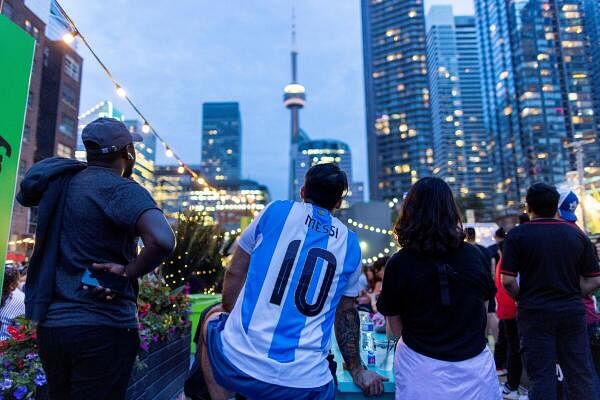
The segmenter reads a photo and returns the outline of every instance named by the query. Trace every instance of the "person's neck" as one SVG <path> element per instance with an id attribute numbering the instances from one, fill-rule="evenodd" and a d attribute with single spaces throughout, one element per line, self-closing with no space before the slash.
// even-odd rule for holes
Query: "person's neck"
<path id="1" fill-rule="evenodd" d="M 123 170 L 119 167 L 115 165 L 98 163 L 88 163 L 88 166 L 91 167 L 103 168 L 109 170 L 114 173 L 120 176 L 122 176 L 123 172 Z"/>
<path id="2" fill-rule="evenodd" d="M 539 220 L 545 220 L 549 219 L 554 220 L 561 220 L 553 216 L 554 217 L 549 217 L 539 216 L 535 214 L 531 214 L 530 216 L 530 220 L 532 221 Z"/>
<path id="3" fill-rule="evenodd" d="M 331 210 L 321 206 L 317 204 L 316 204 L 310 200 L 306 199 L 303 199 L 304 203 L 310 204 L 314 206 L 315 207 L 328 211 L 331 214 L 333 214 L 335 210 Z"/>

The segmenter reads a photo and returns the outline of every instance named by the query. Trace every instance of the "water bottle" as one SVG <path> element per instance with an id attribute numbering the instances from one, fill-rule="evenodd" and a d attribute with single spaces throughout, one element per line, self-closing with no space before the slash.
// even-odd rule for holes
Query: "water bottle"
<path id="1" fill-rule="evenodd" d="M 370 349 L 367 353 L 367 364 L 369 367 L 373 367 L 376 366 L 376 362 L 375 351 Z"/>
<path id="2" fill-rule="evenodd" d="M 371 346 L 371 343 L 374 329 L 374 325 L 372 320 L 369 314 L 365 314 L 362 318 L 360 323 L 361 329 L 361 341 L 360 345 L 362 351 L 368 351 L 369 346 Z"/>

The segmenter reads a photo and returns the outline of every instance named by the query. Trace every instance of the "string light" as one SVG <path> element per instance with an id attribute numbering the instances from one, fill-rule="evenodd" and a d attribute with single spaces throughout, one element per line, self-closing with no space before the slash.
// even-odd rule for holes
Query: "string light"
<path id="1" fill-rule="evenodd" d="M 62 40 L 67 44 L 72 44 L 77 36 L 77 32 L 67 32 L 62 36 Z"/>
<path id="2" fill-rule="evenodd" d="M 386 229 L 388 228 L 384 228 L 376 227 L 371 225 L 360 223 L 358 221 L 351 219 L 353 218 L 348 218 L 347 220 L 348 224 L 349 224 L 360 229 L 362 229 L 368 231 L 385 235 L 392 235 L 395 233 L 391 230 Z"/>
<path id="3" fill-rule="evenodd" d="M 185 168 L 183 166 L 179 166 L 177 169 L 177 171 L 179 174 L 183 174 L 185 172 Z"/>
<path id="4" fill-rule="evenodd" d="M 85 37 L 77 27 L 73 21 L 58 1 L 55 2 L 59 11 L 69 25 L 71 32 L 66 33 L 62 38 L 64 42 L 71 43 L 78 37 L 100 66 L 114 86 L 118 96 L 126 100 L 134 111 L 144 122 L 142 128 L 142 132 L 147 133 L 151 133 L 158 139 L 165 149 L 165 153 L 168 158 L 174 157 L 184 169 L 184 172 L 188 172 L 196 181 L 199 177 L 199 174 L 186 164 L 170 147 L 167 143 L 149 123 L 147 118 L 143 115 L 139 108 L 129 96 L 121 84 L 116 80 L 114 76 L 108 68 L 93 49 Z M 205 183 L 206 189 L 218 193 L 217 189 Z"/>
<path id="5" fill-rule="evenodd" d="M 119 85 L 116 85 L 116 93 L 119 97 L 124 98 L 128 97 L 127 96 L 127 93 L 123 87 Z"/>

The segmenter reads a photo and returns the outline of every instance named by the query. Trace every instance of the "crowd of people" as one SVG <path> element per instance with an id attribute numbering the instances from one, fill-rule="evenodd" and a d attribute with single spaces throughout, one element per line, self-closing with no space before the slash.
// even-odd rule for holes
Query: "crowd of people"
<path id="1" fill-rule="evenodd" d="M 199 372 L 211 399 L 334 399 L 336 390 L 330 351 L 334 335 L 346 369 L 366 396 L 382 395 L 387 378 L 365 367 L 360 357 L 360 310 L 375 315 L 376 328 L 397 342 L 394 363 L 395 397 L 404 400 L 446 400 L 553 399 L 599 400 L 600 380 L 590 352 L 590 338 L 600 330 L 600 319 L 592 292 L 600 287 L 598 249 L 575 223 L 576 195 L 542 183 L 533 184 L 526 193 L 527 211 L 516 228 L 495 231 L 495 244 L 489 248 L 478 245 L 475 229 L 463 227 L 461 213 L 450 187 L 441 179 L 427 176 L 414 184 L 404 198 L 394 231 L 401 250 L 364 268 L 357 235 L 334 216 L 348 188 L 347 176 L 336 164 L 320 164 L 309 169 L 301 192 L 303 202 L 276 201 L 268 205 L 241 234 L 223 281 L 222 302 L 206 311 L 200 323 Z M 38 206 L 38 231 L 23 293 L 19 288 L 19 272 L 7 267 L 0 307 L 0 340 L 19 314 L 37 322 L 40 356 L 47 375 L 50 400 L 123 400 L 138 346 L 136 313 L 137 279 L 157 268 L 176 246 L 172 229 L 148 193 L 130 178 L 135 159 L 134 142 L 141 139 L 118 121 L 103 117 L 85 126 L 82 137 L 88 156 L 87 164 L 56 158 L 37 163 L 26 175 L 17 199 L 24 207 Z M 139 255 L 135 248 L 140 237 L 144 245 Z"/>

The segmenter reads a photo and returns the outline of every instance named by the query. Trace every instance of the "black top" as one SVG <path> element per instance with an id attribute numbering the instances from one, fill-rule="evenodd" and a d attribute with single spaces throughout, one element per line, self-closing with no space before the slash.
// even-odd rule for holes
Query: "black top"
<path id="1" fill-rule="evenodd" d="M 488 249 L 484 246 L 475 243 L 474 246 L 479 249 L 483 256 L 486 261 L 487 266 L 488 264 L 488 269 L 490 273 L 490 277 L 491 276 L 493 280 L 494 278 L 491 267 L 493 258 L 490 253 Z M 488 313 L 495 313 L 496 311 L 496 303 L 495 298 L 491 298 L 488 304 Z"/>
<path id="2" fill-rule="evenodd" d="M 502 274 L 519 276 L 520 288 L 518 304 L 520 310 L 546 310 L 554 312 L 585 312 L 581 300 L 580 276 L 590 277 L 600 275 L 597 256 L 588 237 L 574 224 L 553 219 L 537 219 L 531 222 L 523 224 L 511 230 L 504 242 Z"/>
<path id="3" fill-rule="evenodd" d="M 481 253 L 475 246 L 465 243 L 461 247 L 436 260 L 403 248 L 389 260 L 386 267 L 381 294 L 377 303 L 378 310 L 385 316 L 401 316 L 403 329 L 402 336 L 405 344 L 415 351 L 429 357 L 446 361 L 462 361 L 476 356 L 482 352 L 487 343 L 485 336 L 486 316 L 484 301 L 492 299 L 495 294 L 495 287 L 489 271 L 489 265 Z M 443 291 L 444 283 L 444 275 L 447 276 L 447 291 Z"/>
<path id="4" fill-rule="evenodd" d="M 119 296 L 110 302 L 102 301 L 88 291 L 81 290 L 81 278 L 85 268 L 90 268 L 92 263 L 116 263 L 126 265 L 136 257 L 138 239 L 135 226 L 140 216 L 146 211 L 157 207 L 148 191 L 132 180 L 123 178 L 110 169 L 91 166 L 72 177 L 66 198 L 59 248 L 59 257 L 54 288 L 54 295 L 48 310 L 47 318 L 43 325 L 53 327 L 81 325 L 108 326 L 120 328 L 137 328 L 137 312 L 135 302 Z M 130 298 L 137 298 L 137 280 L 132 279 L 125 293 Z"/>
<path id="5" fill-rule="evenodd" d="M 487 251 L 490 256 L 496 266 L 500 259 L 500 255 L 499 248 L 498 244 L 494 244 L 486 248 Z"/>

